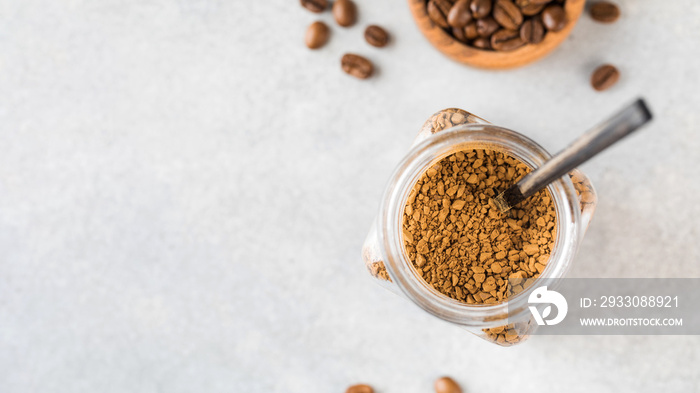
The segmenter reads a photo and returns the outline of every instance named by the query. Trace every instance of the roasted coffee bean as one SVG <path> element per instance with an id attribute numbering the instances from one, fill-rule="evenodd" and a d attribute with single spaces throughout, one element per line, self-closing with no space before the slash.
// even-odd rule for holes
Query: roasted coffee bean
<path id="1" fill-rule="evenodd" d="M 320 21 L 316 21 L 310 25 L 307 29 L 305 36 L 305 42 L 307 47 L 311 49 L 316 49 L 321 47 L 326 44 L 330 35 L 330 29 L 324 22 Z"/>
<path id="2" fill-rule="evenodd" d="M 552 1 L 553 0 L 515 0 L 516 4 L 521 7 L 529 5 L 538 4 L 546 4 Z"/>
<path id="3" fill-rule="evenodd" d="M 472 42 L 472 46 L 473 46 L 479 49 L 491 49 L 490 39 L 483 37 L 479 37 Z"/>
<path id="4" fill-rule="evenodd" d="M 327 8 L 328 4 L 328 0 L 300 0 L 301 5 L 308 10 L 312 12 L 319 13 L 323 11 Z"/>
<path id="5" fill-rule="evenodd" d="M 386 46 L 389 40 L 389 35 L 384 29 L 379 26 L 375 25 L 370 25 L 365 29 L 364 36 L 366 41 L 371 45 L 377 47 L 382 47 Z"/>
<path id="6" fill-rule="evenodd" d="M 494 18 L 490 17 L 488 17 L 477 20 L 477 31 L 479 36 L 485 38 L 489 37 L 498 30 L 500 26 Z"/>
<path id="7" fill-rule="evenodd" d="M 447 29 L 456 40 L 481 49 L 490 49 L 502 51 L 507 51 L 516 49 L 527 44 L 538 44 L 543 41 L 548 31 L 559 31 L 565 28 L 567 24 L 567 16 L 563 6 L 567 0 L 428 0 L 428 13 L 432 20 L 439 26 Z M 463 11 L 468 7 L 471 12 L 471 18 Z M 492 38 L 499 31 L 498 38 Z M 477 37 L 486 39 L 477 41 Z M 449 4 L 450 10 L 445 12 Z"/>
<path id="8" fill-rule="evenodd" d="M 592 18 L 596 21 L 606 23 L 610 23 L 614 22 L 618 19 L 620 15 L 620 11 L 617 5 L 606 1 L 602 1 L 593 4 L 590 8 L 590 14 Z"/>
<path id="9" fill-rule="evenodd" d="M 500 25 L 507 29 L 514 30 L 518 29 L 523 22 L 523 16 L 518 6 L 509 0 L 497 0 L 493 8 L 493 17 Z"/>
<path id="10" fill-rule="evenodd" d="M 526 16 L 533 16 L 539 14 L 544 8 L 546 4 L 537 4 L 532 3 L 522 6 L 520 6 L 522 14 Z"/>
<path id="11" fill-rule="evenodd" d="M 364 384 L 358 384 L 356 385 L 350 386 L 346 391 L 346 393 L 374 393 L 374 391 L 372 387 L 368 385 Z"/>
<path id="12" fill-rule="evenodd" d="M 464 34 L 468 40 L 471 40 L 476 38 L 479 36 L 477 28 L 477 22 L 473 20 L 472 21 L 464 27 Z"/>
<path id="13" fill-rule="evenodd" d="M 352 0 L 336 0 L 332 7 L 332 12 L 335 20 L 340 26 L 347 27 L 351 26 L 356 23 L 357 17 L 357 8 L 355 4 Z"/>
<path id="14" fill-rule="evenodd" d="M 469 8 L 471 0 L 458 0 L 451 8 L 448 14 L 447 21 L 450 26 L 460 28 L 464 27 L 472 20 L 472 16 Z"/>
<path id="15" fill-rule="evenodd" d="M 619 71 L 614 66 L 609 64 L 606 64 L 599 67 L 593 72 L 590 82 L 592 87 L 597 91 L 602 91 L 607 89 L 614 85 L 619 79 L 620 75 Z"/>
<path id="16" fill-rule="evenodd" d="M 472 0 L 470 6 L 472 12 L 472 16 L 478 19 L 483 18 L 487 16 L 491 13 L 492 7 L 492 0 Z"/>
<path id="17" fill-rule="evenodd" d="M 367 59 L 361 56 L 354 54 L 345 54 L 341 60 L 341 66 L 343 70 L 348 74 L 360 79 L 365 79 L 369 78 L 372 74 L 374 70 L 373 64 Z"/>
<path id="18" fill-rule="evenodd" d="M 545 30 L 544 26 L 541 21 L 537 18 L 530 18 L 523 23 L 520 28 L 520 36 L 523 41 L 527 43 L 533 44 L 537 44 L 541 42 L 544 38 L 545 34 Z"/>
<path id="19" fill-rule="evenodd" d="M 559 5 L 555 4 L 551 4 L 546 7 L 541 14 L 542 21 L 546 28 L 551 31 L 560 31 L 565 27 L 567 23 L 567 19 L 566 14 L 563 8 Z"/>
<path id="20" fill-rule="evenodd" d="M 463 43 L 468 43 L 468 39 L 466 37 L 464 30 L 464 28 L 453 28 L 455 27 L 451 28 L 452 36 L 453 34 L 454 38 Z"/>
<path id="21" fill-rule="evenodd" d="M 472 40 L 478 37 L 477 29 L 475 20 L 472 20 L 468 25 L 463 28 L 452 28 L 452 32 L 455 37 L 460 41 L 464 43 L 468 43 Z"/>
<path id="22" fill-rule="evenodd" d="M 430 0 L 427 5 L 427 12 L 431 20 L 437 25 L 444 28 L 448 28 L 447 16 L 452 5 L 449 1 L 445 0 Z"/>
<path id="23" fill-rule="evenodd" d="M 526 44 L 521 38 L 519 31 L 515 30 L 502 29 L 494 33 L 491 37 L 491 46 L 494 50 L 499 51 L 511 51 L 519 48 Z"/>
<path id="24" fill-rule="evenodd" d="M 450 377 L 441 377 L 435 381 L 434 388 L 436 393 L 462 393 L 461 387 Z"/>

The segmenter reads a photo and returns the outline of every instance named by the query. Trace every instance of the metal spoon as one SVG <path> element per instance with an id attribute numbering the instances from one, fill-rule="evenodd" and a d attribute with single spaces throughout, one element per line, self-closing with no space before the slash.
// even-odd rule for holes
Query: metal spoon
<path id="1" fill-rule="evenodd" d="M 525 176 L 505 191 L 491 200 L 503 214 L 524 200 L 544 188 L 549 184 L 613 144 L 640 128 L 652 119 L 652 115 L 644 101 L 640 98 L 617 113 L 610 118 L 594 127 L 579 138 L 540 167 Z"/>

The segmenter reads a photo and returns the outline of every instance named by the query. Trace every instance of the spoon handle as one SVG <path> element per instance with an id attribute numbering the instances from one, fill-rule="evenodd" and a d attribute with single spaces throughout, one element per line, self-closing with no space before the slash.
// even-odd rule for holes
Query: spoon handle
<path id="1" fill-rule="evenodd" d="M 598 124 L 541 166 L 528 174 L 516 183 L 523 198 L 529 197 L 546 186 L 553 181 L 562 176 L 605 149 L 638 129 L 652 119 L 652 115 L 644 100 L 640 98 L 608 119 Z"/>

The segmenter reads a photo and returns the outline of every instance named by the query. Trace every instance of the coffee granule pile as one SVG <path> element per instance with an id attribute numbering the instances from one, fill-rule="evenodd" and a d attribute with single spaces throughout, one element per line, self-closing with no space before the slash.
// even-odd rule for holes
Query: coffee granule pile
<path id="1" fill-rule="evenodd" d="M 403 221 L 403 235 L 406 252 L 418 274 L 437 291 L 454 299 L 471 304 L 498 303 L 507 299 L 509 293 L 517 293 L 545 269 L 556 237 L 556 216 L 553 202 L 548 191 L 542 190 L 505 214 L 489 203 L 491 198 L 506 189 L 530 171 L 529 167 L 514 157 L 494 150 L 474 149 L 453 153 L 428 169 L 417 182 L 410 193 L 405 207 Z"/>

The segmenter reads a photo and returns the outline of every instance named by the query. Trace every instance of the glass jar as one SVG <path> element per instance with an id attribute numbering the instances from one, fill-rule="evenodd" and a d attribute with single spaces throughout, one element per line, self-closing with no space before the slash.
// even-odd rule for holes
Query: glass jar
<path id="1" fill-rule="evenodd" d="M 514 131 L 496 126 L 463 110 L 451 108 L 435 113 L 425 124 L 414 141 L 412 148 L 395 170 L 384 193 L 379 214 L 371 228 L 363 246 L 362 255 L 369 272 L 384 287 L 399 295 L 407 298 L 438 318 L 454 323 L 487 340 L 505 346 L 521 343 L 538 328 L 527 306 L 527 299 L 531 291 L 543 284 L 554 289 L 569 268 L 594 212 L 597 199 L 595 191 L 587 177 L 577 169 L 547 186 L 555 206 L 556 216 L 556 237 L 551 255 L 544 271 L 530 283 L 529 289 L 510 297 L 508 301 L 495 304 L 466 304 L 442 294 L 425 282 L 415 270 L 405 251 L 402 229 L 403 212 L 409 194 L 415 183 L 428 168 L 456 151 L 478 148 L 500 151 L 516 158 L 534 169 L 542 164 L 552 156 L 534 141 Z"/>

